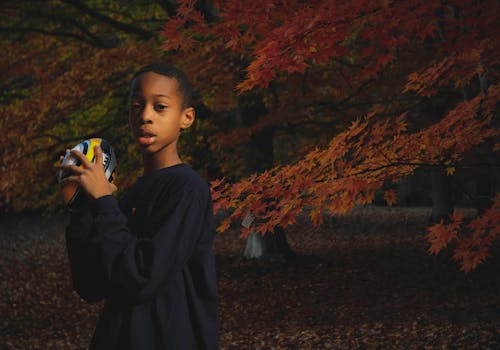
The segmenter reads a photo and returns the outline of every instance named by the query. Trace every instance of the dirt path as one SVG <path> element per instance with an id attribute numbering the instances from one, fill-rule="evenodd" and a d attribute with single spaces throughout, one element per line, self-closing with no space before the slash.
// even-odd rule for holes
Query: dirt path
<path id="1" fill-rule="evenodd" d="M 219 234 L 215 243 L 220 299 L 221 332 L 219 340 L 223 349 L 500 349 L 500 261 L 498 253 L 472 273 L 465 276 L 447 256 L 431 257 L 426 252 L 425 225 L 429 213 L 427 209 L 376 208 L 359 210 L 352 215 L 335 220 L 315 231 L 306 223 L 298 224 L 287 233 L 288 240 L 295 251 L 304 256 L 315 256 L 292 263 L 247 261 L 240 258 L 245 242 L 235 233 Z M 84 349 L 88 343 L 100 305 L 86 305 L 71 290 L 63 238 L 66 217 L 44 218 L 33 216 L 0 219 L 0 267 L 1 285 L 0 312 L 3 316 L 0 322 L 0 349 Z"/>

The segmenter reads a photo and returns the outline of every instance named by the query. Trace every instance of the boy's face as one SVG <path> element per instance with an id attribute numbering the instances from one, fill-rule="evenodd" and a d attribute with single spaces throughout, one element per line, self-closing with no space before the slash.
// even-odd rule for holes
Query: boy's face
<path id="1" fill-rule="evenodd" d="M 134 136 L 141 147 L 145 155 L 152 155 L 164 157 L 168 157 L 177 156 L 176 143 L 181 130 L 190 126 L 194 120 L 195 115 L 193 107 L 184 108 L 183 103 L 183 99 L 178 90 L 178 83 L 176 79 L 167 77 L 153 72 L 147 72 L 137 77 L 132 84 L 131 101 L 129 117 L 130 125 Z"/>

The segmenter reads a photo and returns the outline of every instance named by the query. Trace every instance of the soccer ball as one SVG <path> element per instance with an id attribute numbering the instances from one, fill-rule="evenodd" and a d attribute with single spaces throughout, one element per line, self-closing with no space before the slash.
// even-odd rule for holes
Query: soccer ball
<path id="1" fill-rule="evenodd" d="M 86 156 L 89 161 L 95 162 L 94 146 L 100 146 L 103 153 L 103 164 L 106 178 L 111 182 L 113 181 L 113 177 L 116 167 L 116 157 L 113 148 L 109 142 L 101 138 L 91 138 L 80 143 L 71 149 L 74 150 L 78 150 Z M 72 208 L 81 196 L 81 192 L 79 187 L 76 183 L 69 182 L 63 186 L 62 190 L 64 201 L 68 207 Z M 67 153 L 61 163 L 61 165 L 74 165 L 81 166 L 81 162 L 68 153 Z M 61 169 L 59 173 L 58 180 L 59 183 L 65 178 L 71 175 L 70 172 Z"/>

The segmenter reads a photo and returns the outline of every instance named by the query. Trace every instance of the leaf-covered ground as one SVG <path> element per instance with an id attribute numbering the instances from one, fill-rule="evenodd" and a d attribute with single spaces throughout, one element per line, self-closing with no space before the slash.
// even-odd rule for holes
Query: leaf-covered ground
<path id="1" fill-rule="evenodd" d="M 240 258 L 245 242 L 235 233 L 219 234 L 215 243 L 219 285 L 221 327 L 220 342 L 223 349 L 500 349 L 500 263 L 498 246 L 493 250 L 496 255 L 467 276 L 446 256 L 431 257 L 426 253 L 425 227 L 429 213 L 428 209 L 366 208 L 348 216 L 332 220 L 319 229 L 313 229 L 304 221 L 288 231 L 289 244 L 301 257 L 293 262 L 271 261 L 250 261 Z M 101 305 L 87 305 L 71 289 L 63 237 L 66 216 L 42 217 L 34 215 L 0 218 L 0 349 L 86 349 Z"/>

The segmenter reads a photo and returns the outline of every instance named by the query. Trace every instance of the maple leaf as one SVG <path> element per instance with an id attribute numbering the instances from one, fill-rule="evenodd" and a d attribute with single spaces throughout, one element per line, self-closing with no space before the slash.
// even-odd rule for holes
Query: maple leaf
<path id="1" fill-rule="evenodd" d="M 445 225 L 442 220 L 439 224 L 436 224 L 428 228 L 427 240 L 431 245 L 428 250 L 430 254 L 436 255 L 449 244 L 452 240 L 457 239 L 457 234 L 456 230 L 450 225 Z"/>
<path id="2" fill-rule="evenodd" d="M 392 189 L 390 189 L 386 191 L 384 195 L 384 198 L 389 206 L 391 206 L 397 202 L 397 198 L 396 191 Z"/>
<path id="3" fill-rule="evenodd" d="M 255 231 L 256 232 L 262 234 L 260 235 L 271 234 L 274 232 L 275 225 L 272 222 L 268 221 L 269 222 L 263 222 L 256 225 L 254 229 Z"/>
<path id="4" fill-rule="evenodd" d="M 256 215 L 258 215 L 262 213 L 266 212 L 266 210 L 270 204 L 267 203 L 262 201 L 256 201 L 252 203 L 252 205 L 248 208 Z"/>
<path id="5" fill-rule="evenodd" d="M 225 218 L 217 228 L 217 232 L 223 232 L 227 230 L 230 226 L 232 221 L 231 220 L 230 218 Z"/>
<path id="6" fill-rule="evenodd" d="M 366 193 L 362 196 L 360 200 L 361 204 L 368 204 L 373 203 L 373 202 L 375 199 L 375 193 L 374 191 L 370 191 Z"/>
<path id="7" fill-rule="evenodd" d="M 216 189 L 217 188 L 226 182 L 226 178 L 224 177 L 222 177 L 222 178 L 214 180 L 210 182 L 210 186 L 212 189 Z"/>
<path id="8" fill-rule="evenodd" d="M 323 222 L 323 216 L 321 208 L 316 208 L 310 212 L 310 217 L 315 227 L 319 227 Z"/>
<path id="9" fill-rule="evenodd" d="M 288 211 L 283 215 L 282 215 L 280 219 L 279 226 L 284 228 L 295 223 L 296 223 L 297 214 L 296 211 L 290 211 L 292 210 Z"/>

